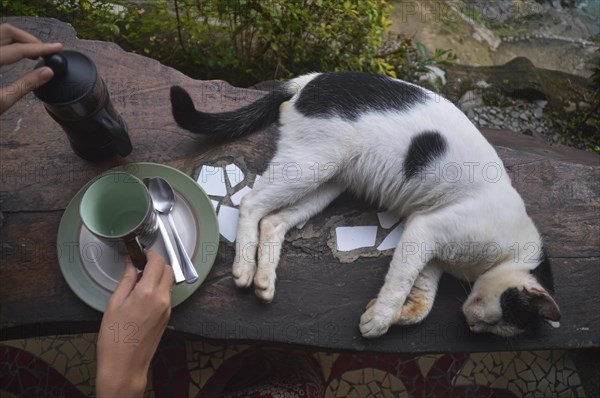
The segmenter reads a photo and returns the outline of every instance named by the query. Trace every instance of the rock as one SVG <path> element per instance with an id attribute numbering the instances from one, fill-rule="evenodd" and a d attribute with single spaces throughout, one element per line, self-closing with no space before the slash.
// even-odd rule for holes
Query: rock
<path id="1" fill-rule="evenodd" d="M 577 109 L 577 105 L 573 102 L 571 102 L 569 101 L 566 106 L 563 107 L 564 112 L 569 113 L 575 112 Z"/>
<path id="2" fill-rule="evenodd" d="M 501 43 L 501 39 L 492 31 L 482 26 L 477 24 L 473 24 L 472 27 L 474 31 L 472 37 L 476 40 L 480 42 L 486 42 L 492 49 L 496 49 Z"/>
<path id="3" fill-rule="evenodd" d="M 486 98 L 500 98 L 503 102 L 505 98 L 520 99 L 547 104 L 547 112 L 553 112 L 564 113 L 569 102 L 578 103 L 590 92 L 588 79 L 562 72 L 538 68 L 526 58 L 518 57 L 503 65 L 478 67 L 459 65 L 455 65 L 448 70 L 447 77 L 448 82 L 441 92 L 448 98 L 461 98 L 463 94 L 477 86 L 477 82 L 484 81 L 492 86 L 485 91 Z"/>
<path id="4" fill-rule="evenodd" d="M 432 85 L 437 86 L 440 82 L 442 86 L 446 84 L 445 71 L 438 67 L 434 66 L 426 66 L 429 72 L 421 76 L 419 80 L 425 80 L 429 81 Z"/>
<path id="5" fill-rule="evenodd" d="M 459 108 L 464 112 L 468 111 L 470 109 L 478 107 L 485 105 L 484 104 L 483 98 L 479 90 L 470 90 L 465 93 L 458 101 Z"/>
<path id="6" fill-rule="evenodd" d="M 499 46 L 502 41 L 499 36 L 489 29 L 474 21 L 471 17 L 466 15 L 462 12 L 460 8 L 453 4 L 449 4 L 450 6 L 463 21 L 470 25 L 473 31 L 472 36 L 476 41 L 482 42 L 486 42 L 490 48 L 495 49 Z"/>
<path id="7" fill-rule="evenodd" d="M 582 101 L 578 103 L 578 109 L 581 111 L 587 111 L 591 109 L 592 107 L 592 105 L 586 102 Z"/>
<path id="8" fill-rule="evenodd" d="M 559 143 L 561 138 L 559 134 L 556 133 L 552 135 L 551 139 L 553 143 Z"/>

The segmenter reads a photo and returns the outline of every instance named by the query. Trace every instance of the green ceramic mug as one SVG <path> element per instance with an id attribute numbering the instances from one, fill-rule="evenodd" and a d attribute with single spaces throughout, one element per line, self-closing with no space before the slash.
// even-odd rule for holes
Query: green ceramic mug
<path id="1" fill-rule="evenodd" d="M 80 205 L 80 216 L 85 227 L 98 238 L 110 244 L 123 242 L 135 266 L 142 270 L 146 263 L 146 257 L 142 248 L 151 245 L 156 238 L 158 229 L 157 216 L 149 193 L 143 182 L 136 177 L 124 172 L 113 172 L 100 176 L 90 183 L 83 196 Z"/>

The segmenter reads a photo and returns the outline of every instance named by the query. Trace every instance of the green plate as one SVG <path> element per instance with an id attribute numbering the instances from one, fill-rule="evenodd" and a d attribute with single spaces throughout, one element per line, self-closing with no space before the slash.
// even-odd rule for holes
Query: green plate
<path id="1" fill-rule="evenodd" d="M 109 245 L 99 240 L 82 225 L 79 213 L 81 199 L 90 182 L 79 191 L 67 206 L 60 223 L 57 241 L 59 264 L 64 277 L 70 287 L 79 298 L 96 310 L 103 312 L 107 302 L 115 288 L 121 275 L 125 257 L 124 252 L 114 245 Z M 214 209 L 207 195 L 195 181 L 180 171 L 165 165 L 150 163 L 133 163 L 114 168 L 105 172 L 123 171 L 140 178 L 160 176 L 166 179 L 175 190 L 176 200 L 172 213 L 184 244 L 199 275 L 198 280 L 192 284 L 183 282 L 174 286 L 172 296 L 172 307 L 176 306 L 192 295 L 205 279 L 211 269 L 216 257 L 219 241 L 219 233 L 217 219 Z M 150 248 L 158 252 L 167 258 L 162 240 L 160 235 Z"/>

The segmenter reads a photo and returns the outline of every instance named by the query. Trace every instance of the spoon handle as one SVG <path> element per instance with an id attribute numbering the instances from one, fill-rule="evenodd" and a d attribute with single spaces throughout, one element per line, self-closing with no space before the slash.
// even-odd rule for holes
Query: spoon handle
<path id="1" fill-rule="evenodd" d="M 165 226 L 159 214 L 157 214 L 157 219 L 159 228 L 169 259 L 174 275 L 175 283 L 179 283 L 184 281 L 185 279 L 181 266 L 174 249 Z"/>
<path id="2" fill-rule="evenodd" d="M 198 279 L 198 275 L 194 266 L 189 257 L 186 250 L 180 237 L 172 216 L 170 212 L 167 217 L 177 246 L 181 261 L 183 264 L 182 269 L 185 276 L 185 281 L 188 283 L 193 283 Z"/>

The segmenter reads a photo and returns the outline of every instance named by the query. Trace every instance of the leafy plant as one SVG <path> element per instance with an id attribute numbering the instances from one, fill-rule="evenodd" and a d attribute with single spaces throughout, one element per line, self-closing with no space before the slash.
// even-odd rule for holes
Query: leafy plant
<path id="1" fill-rule="evenodd" d="M 596 49 L 596 55 L 589 62 L 592 71 L 592 75 L 590 77 L 590 86 L 594 92 L 595 99 L 600 102 L 600 49 Z"/>
<path id="2" fill-rule="evenodd" d="M 389 8 L 384 1 L 372 0 L 358 2 L 342 1 L 302 1 L 272 0 L 268 2 L 258 0 L 216 1 L 207 1 L 176 0 L 177 9 L 185 12 L 178 12 L 178 22 L 182 35 L 181 43 L 196 65 L 231 81 L 241 74 L 247 76 L 249 81 L 285 78 L 310 71 L 339 70 L 363 70 L 384 73 L 394 70 L 378 54 L 385 33 L 389 25 Z"/>
<path id="3" fill-rule="evenodd" d="M 149 0 L 139 4 L 121 0 L 107 2 L 84 0 L 25 1 L 0 0 L 2 15 L 32 15 L 52 17 L 71 23 L 81 38 L 115 41 L 125 49 L 152 57 L 193 77 L 204 79 L 222 79 L 240 87 L 266 80 L 281 79 L 311 71 L 353 70 L 380 73 L 415 81 L 433 65 L 447 66 L 456 58 L 450 51 L 436 49 L 431 55 L 424 46 L 407 37 L 388 37 L 390 5 L 384 0 L 345 1 L 321 0 L 271 0 L 267 1 L 253 0 Z"/>

